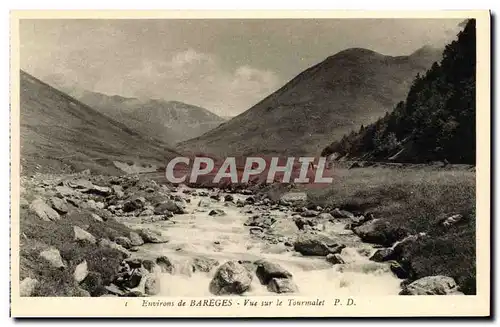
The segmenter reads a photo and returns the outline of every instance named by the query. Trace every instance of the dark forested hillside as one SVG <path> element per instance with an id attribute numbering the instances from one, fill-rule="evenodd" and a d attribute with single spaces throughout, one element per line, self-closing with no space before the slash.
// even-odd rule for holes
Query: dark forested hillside
<path id="1" fill-rule="evenodd" d="M 475 164 L 475 99 L 476 41 L 475 20 L 469 20 L 457 39 L 446 46 L 441 61 L 436 63 L 423 75 L 417 75 L 404 102 L 398 103 L 392 112 L 387 114 L 371 125 L 361 127 L 358 132 L 354 132 L 333 143 L 323 150 L 323 155 L 337 154 L 342 157 L 370 160 L 394 160 L 400 162 L 424 162 L 441 160 L 453 163 Z"/>

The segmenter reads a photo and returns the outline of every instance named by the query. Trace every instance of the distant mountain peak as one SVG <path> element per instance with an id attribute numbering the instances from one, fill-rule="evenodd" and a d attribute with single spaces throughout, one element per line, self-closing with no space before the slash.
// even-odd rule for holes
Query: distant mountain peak
<path id="1" fill-rule="evenodd" d="M 343 57 L 356 58 L 375 56 L 378 57 L 382 57 L 383 55 L 375 51 L 369 49 L 363 48 L 355 47 L 353 48 L 348 48 L 341 51 L 331 56 L 329 56 L 327 60 L 330 59 L 339 59 Z"/>

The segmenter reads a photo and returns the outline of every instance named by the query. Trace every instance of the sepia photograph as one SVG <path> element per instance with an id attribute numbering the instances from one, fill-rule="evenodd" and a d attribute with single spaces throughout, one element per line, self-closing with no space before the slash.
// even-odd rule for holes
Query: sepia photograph
<path id="1" fill-rule="evenodd" d="M 332 13 L 328 16 L 214 15 L 145 14 L 50 12 L 12 12 L 11 124 L 12 128 L 11 295 L 13 313 L 31 315 L 66 315 L 116 315 L 103 309 L 108 305 L 117 308 L 116 314 L 139 316 L 357 316 L 373 316 L 377 306 L 385 307 L 378 313 L 389 316 L 419 311 L 426 315 L 489 315 L 490 261 L 489 124 L 490 19 L 488 11 L 462 12 L 351 14 Z"/>

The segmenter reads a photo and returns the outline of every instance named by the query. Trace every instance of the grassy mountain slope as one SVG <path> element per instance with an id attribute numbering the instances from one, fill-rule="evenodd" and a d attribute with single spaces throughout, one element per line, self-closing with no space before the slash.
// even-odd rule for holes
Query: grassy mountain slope
<path id="1" fill-rule="evenodd" d="M 58 172 L 89 169 L 99 172 L 117 172 L 111 161 L 134 161 L 140 163 L 163 164 L 165 158 L 171 157 L 176 154 L 163 143 L 151 140 L 72 98 L 66 94 L 59 91 L 21 70 L 20 75 L 21 165 L 23 173 L 42 172 Z"/>
<path id="2" fill-rule="evenodd" d="M 361 125 L 373 122 L 381 115 L 392 108 L 397 102 L 403 99 L 417 73 L 425 71 L 438 58 L 440 51 L 426 47 L 411 55 L 394 57 L 384 55 L 365 49 L 355 48 L 342 51 L 301 73 L 280 89 L 240 115 L 199 137 L 180 143 L 179 149 L 212 153 L 217 155 L 230 154 L 242 155 L 255 154 L 302 154 L 319 153 L 330 141 Z"/>

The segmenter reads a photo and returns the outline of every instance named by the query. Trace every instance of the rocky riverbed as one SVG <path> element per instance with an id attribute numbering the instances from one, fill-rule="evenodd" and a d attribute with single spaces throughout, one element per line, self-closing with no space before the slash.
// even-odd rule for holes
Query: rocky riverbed
<path id="1" fill-rule="evenodd" d="M 111 249 L 122 258 L 117 266 L 107 272 L 108 276 L 98 276 L 92 269 L 99 269 L 86 258 L 72 260 L 63 249 L 46 243 L 41 249 L 39 256 L 47 269 L 67 270 L 73 277 L 72 283 L 81 291 L 77 296 L 171 296 L 254 295 L 294 294 L 311 296 L 425 294 L 461 294 L 452 278 L 444 276 L 429 276 L 415 280 L 412 275 L 411 264 L 405 257 L 406 246 L 426 235 L 410 235 L 406 230 L 392 229 L 381 219 L 370 214 L 361 215 L 330 207 L 324 208 L 308 203 L 306 193 L 294 192 L 285 193 L 278 201 L 273 201 L 265 195 L 245 190 L 230 193 L 217 189 L 197 189 L 184 186 L 160 185 L 153 181 L 135 176 L 113 177 L 84 174 L 63 176 L 36 176 L 22 179 L 21 213 L 31 213 L 44 224 L 58 224 L 71 221 L 72 213 L 88 213 L 91 223 L 70 225 L 71 241 L 85 246 L 86 252 L 104 248 Z M 23 295 L 36 295 L 40 277 L 31 271 L 20 280 Z M 110 222 L 125 226 L 119 233 L 101 233 L 100 229 L 109 229 Z M 36 233 L 24 233 L 26 246 L 33 246 Z"/>

